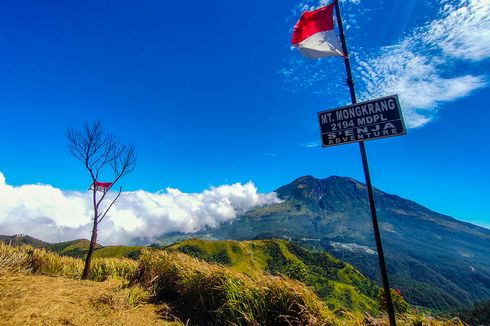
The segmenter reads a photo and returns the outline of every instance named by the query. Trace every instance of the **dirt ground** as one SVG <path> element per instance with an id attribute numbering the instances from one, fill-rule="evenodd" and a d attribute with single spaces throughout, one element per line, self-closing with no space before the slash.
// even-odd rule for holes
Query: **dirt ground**
<path id="1" fill-rule="evenodd" d="M 74 280 L 57 277 L 52 277 L 24 274 L 8 274 L 0 276 L 0 325 L 126 325 L 182 325 L 181 323 L 165 321 L 159 313 L 164 307 L 145 303 L 134 306 L 117 299 L 117 290 L 120 283 L 113 281 L 99 282 Z"/>

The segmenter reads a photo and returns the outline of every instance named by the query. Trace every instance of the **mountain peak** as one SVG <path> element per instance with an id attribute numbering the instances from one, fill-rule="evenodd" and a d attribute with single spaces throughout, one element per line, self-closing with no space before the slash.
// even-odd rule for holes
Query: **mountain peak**
<path id="1" fill-rule="evenodd" d="M 296 182 L 304 182 L 315 181 L 319 180 L 311 175 L 304 175 L 306 176 L 302 176 L 294 180 L 293 183 Z"/>
<path id="2" fill-rule="evenodd" d="M 316 178 L 310 175 L 306 175 L 298 178 L 292 182 L 279 188 L 275 191 L 281 199 L 294 199 L 292 198 L 300 199 L 321 200 L 327 192 L 342 193 L 348 193 L 352 191 L 365 191 L 365 185 L 362 183 L 352 178 L 339 176 L 332 176 L 322 179 Z"/>
<path id="3" fill-rule="evenodd" d="M 278 195 L 280 197 L 284 199 L 297 198 L 306 198 L 317 199 L 319 194 L 320 189 L 319 188 L 320 180 L 310 175 L 306 175 L 296 179 L 292 182 L 286 185 L 279 188 L 275 191 Z"/>

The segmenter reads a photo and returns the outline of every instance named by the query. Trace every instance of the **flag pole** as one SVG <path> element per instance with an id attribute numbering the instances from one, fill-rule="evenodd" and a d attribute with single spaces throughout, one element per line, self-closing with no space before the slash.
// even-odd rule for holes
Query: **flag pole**
<path id="1" fill-rule="evenodd" d="M 387 310 L 389 318 L 390 326 L 396 326 L 395 315 L 390 289 L 382 245 L 377 216 L 368 162 L 364 141 L 360 141 L 359 145 L 363 166 L 365 178 L 368 194 L 368 198 L 371 212 L 373 227 L 379 262 Z M 344 60 L 347 76 L 346 82 L 349 87 L 352 104 L 358 103 L 357 102 L 354 85 L 345 37 L 342 21 L 339 3 L 338 0 L 333 0 L 335 7 L 337 20 L 342 47 L 344 55 Z"/>

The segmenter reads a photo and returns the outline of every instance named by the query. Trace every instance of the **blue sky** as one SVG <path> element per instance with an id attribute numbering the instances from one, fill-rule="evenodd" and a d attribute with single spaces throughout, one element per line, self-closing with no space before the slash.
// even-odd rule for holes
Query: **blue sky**
<path id="1" fill-rule="evenodd" d="M 267 193 L 307 173 L 321 178 L 333 175 L 349 176 L 364 181 L 357 144 L 325 149 L 320 148 L 316 112 L 349 103 L 348 91 L 344 84 L 344 67 L 340 57 L 315 61 L 304 59 L 290 45 L 291 30 L 302 11 L 322 4 L 316 1 L 248 1 L 244 4 L 230 1 L 143 2 L 127 1 L 6 1 L 0 2 L 0 112 L 3 118 L 0 133 L 0 171 L 12 187 L 40 183 L 67 191 L 85 191 L 89 182 L 83 167 L 68 154 L 64 132 L 69 127 L 78 127 L 85 121 L 100 120 L 106 129 L 135 144 L 138 156 L 137 169 L 121 182 L 125 189 L 152 192 L 171 187 L 186 193 L 197 193 L 214 186 L 252 181 L 260 193 Z M 434 210 L 482 225 L 490 226 L 490 194 L 489 113 L 490 4 L 484 0 L 421 1 L 351 0 L 341 2 L 358 94 L 363 99 L 395 93 L 400 95 L 406 121 L 410 128 L 407 136 L 368 142 L 367 146 L 374 186 L 418 202 Z"/>

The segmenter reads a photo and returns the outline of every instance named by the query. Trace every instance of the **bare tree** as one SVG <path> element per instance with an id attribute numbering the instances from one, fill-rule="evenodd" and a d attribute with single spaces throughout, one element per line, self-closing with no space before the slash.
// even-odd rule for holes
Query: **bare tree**
<path id="1" fill-rule="evenodd" d="M 102 202 L 106 199 L 110 189 L 124 176 L 128 174 L 134 170 L 136 161 L 134 146 L 133 144 L 127 145 L 121 144 L 120 140 L 110 133 L 105 133 L 102 128 L 100 122 L 96 122 L 92 124 L 84 123 L 81 130 L 68 129 L 66 134 L 69 144 L 70 154 L 80 161 L 85 167 L 89 173 L 92 180 L 92 187 L 88 190 L 92 190 L 92 198 L 94 211 L 93 220 L 93 227 L 89 250 L 86 259 L 82 279 L 87 279 L 90 273 L 90 265 L 97 241 L 97 237 L 98 227 L 121 194 L 122 190 L 122 185 L 112 200 L 108 201 L 108 205 L 101 206 Z M 98 179 L 101 174 L 105 169 L 111 169 L 113 175 L 111 181 L 103 184 L 102 187 Z M 102 190 L 102 194 L 98 197 L 96 192 Z"/>

